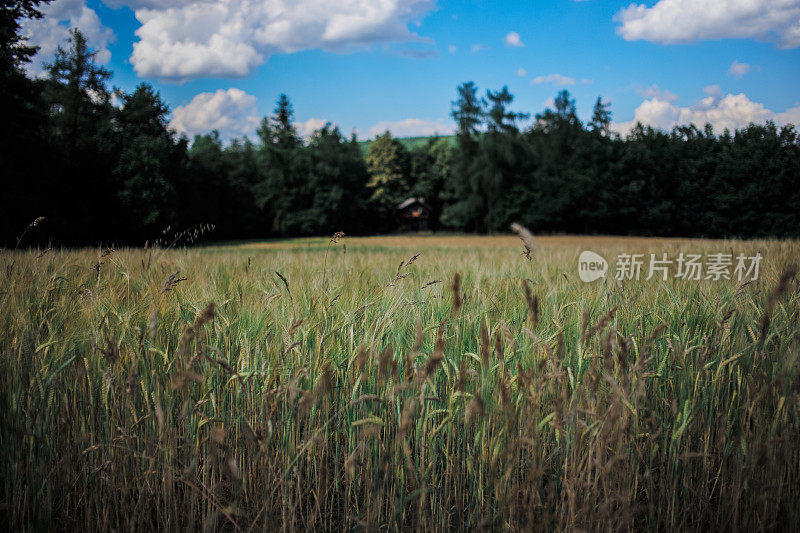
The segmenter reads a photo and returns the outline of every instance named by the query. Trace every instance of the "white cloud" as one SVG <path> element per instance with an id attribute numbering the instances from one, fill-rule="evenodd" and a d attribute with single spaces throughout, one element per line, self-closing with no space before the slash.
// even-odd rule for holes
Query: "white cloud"
<path id="1" fill-rule="evenodd" d="M 149 9 L 158 9 L 164 6 L 173 7 L 178 7 L 189 4 L 194 0 L 103 0 L 103 3 L 113 8 L 128 7 L 132 10 Z"/>
<path id="2" fill-rule="evenodd" d="M 226 91 L 221 89 L 213 93 L 201 93 L 197 95 L 186 105 L 177 107 L 173 110 L 170 127 L 179 133 L 183 133 L 191 138 L 197 134 L 205 134 L 215 129 L 219 131 L 222 138 L 227 140 L 236 137 L 241 137 L 245 135 L 253 135 L 260 121 L 258 115 L 256 97 L 248 94 L 239 89 L 231 88 Z"/>
<path id="3" fill-rule="evenodd" d="M 383 121 L 376 124 L 369 129 L 370 138 L 382 134 L 386 131 L 390 131 L 393 137 L 408 137 L 442 135 L 447 135 L 453 133 L 454 127 L 450 122 L 439 119 L 434 120 L 414 118 L 410 118 L 398 121 Z"/>
<path id="4" fill-rule="evenodd" d="M 331 121 L 312 117 L 305 121 L 294 124 L 299 135 L 305 139 L 309 139 L 313 134 L 316 131 L 322 128 Z"/>
<path id="5" fill-rule="evenodd" d="M 775 114 L 774 121 L 779 124 L 793 124 L 796 126 L 800 126 L 800 106 L 791 108 L 783 112 Z"/>
<path id="6" fill-rule="evenodd" d="M 748 73 L 751 69 L 751 65 L 746 63 L 742 63 L 737 60 L 734 60 L 729 69 L 728 74 L 738 79 L 741 78 Z"/>
<path id="7" fill-rule="evenodd" d="M 612 124 L 612 129 L 624 134 L 630 131 L 637 122 L 664 130 L 670 130 L 677 125 L 695 124 L 699 128 L 703 128 L 706 123 L 710 123 L 718 133 L 727 128 L 731 130 L 744 127 L 751 123 L 762 124 L 769 119 L 780 125 L 788 123 L 800 124 L 800 106 L 779 113 L 773 112 L 760 103 L 752 101 L 744 94 L 724 94 L 716 84 L 705 88 L 706 97 L 699 100 L 695 105 L 688 107 L 681 107 L 658 95 L 644 101 L 635 109 L 633 121 Z"/>
<path id="8" fill-rule="evenodd" d="M 706 86 L 702 89 L 707 95 L 715 100 L 720 100 L 723 96 L 723 92 L 717 83 L 712 85 Z"/>
<path id="9" fill-rule="evenodd" d="M 580 80 L 582 84 L 592 84 L 594 81 L 594 79 L 586 78 L 581 78 L 581 80 Z"/>
<path id="10" fill-rule="evenodd" d="M 453 53 L 455 53 L 457 49 L 455 45 L 451 44 L 448 47 L 448 52 L 452 54 Z"/>
<path id="11" fill-rule="evenodd" d="M 472 45 L 471 50 L 474 53 L 485 50 L 489 50 L 490 47 L 487 45 L 479 43 Z"/>
<path id="12" fill-rule="evenodd" d="M 41 19 L 24 19 L 21 24 L 22 28 L 22 33 L 32 45 L 38 46 L 39 50 L 26 68 L 31 75 L 38 76 L 44 75 L 44 64 L 52 61 L 59 45 L 66 47 L 70 29 L 79 28 L 86 38 L 88 45 L 96 51 L 95 61 L 100 64 L 105 64 L 110 60 L 111 54 L 108 48 L 109 43 L 115 40 L 114 32 L 109 28 L 103 25 L 95 11 L 86 6 L 85 0 L 56 0 L 39 8 L 44 15 Z"/>
<path id="13" fill-rule="evenodd" d="M 554 85 L 571 85 L 575 84 L 575 79 L 570 77 L 564 76 L 558 73 L 555 73 L 544 76 L 538 76 L 534 78 L 530 83 L 535 84 L 551 83 Z"/>
<path id="14" fill-rule="evenodd" d="M 504 41 L 507 46 L 518 47 L 524 47 L 524 43 L 522 42 L 519 34 L 515 31 L 510 31 L 505 37 Z"/>
<path id="15" fill-rule="evenodd" d="M 517 73 L 516 71 L 517 76 L 522 77 L 526 76 L 528 74 L 527 70 L 521 67 L 517 69 Z"/>
<path id="16" fill-rule="evenodd" d="M 615 20 L 621 24 L 616 31 L 626 40 L 645 40 L 661 43 L 684 43 L 703 39 L 748 38 L 763 40 L 777 40 L 777 45 L 782 48 L 792 48 L 800 46 L 800 0 L 660 0 L 651 7 L 641 4 L 633 4 L 617 13 Z"/>
<path id="17" fill-rule="evenodd" d="M 636 91 L 642 96 L 649 99 L 653 99 L 653 98 L 669 102 L 673 102 L 678 100 L 678 96 L 671 92 L 667 90 L 661 90 L 656 83 L 646 88 Z"/>
<path id="18" fill-rule="evenodd" d="M 154 76 L 166 79 L 181 80 L 211 76 L 240 77 L 249 75 L 273 54 L 315 49 L 337 52 L 345 52 L 366 48 L 378 43 L 399 42 L 432 42 L 411 32 L 407 26 L 427 14 L 434 6 L 434 0 L 348 0 L 340 2 L 323 2 L 319 0 L 205 0 L 194 2 L 186 0 L 113 0 L 135 10 L 136 17 L 142 24 L 136 33 L 140 40 L 135 42 L 131 62 L 139 76 Z"/>

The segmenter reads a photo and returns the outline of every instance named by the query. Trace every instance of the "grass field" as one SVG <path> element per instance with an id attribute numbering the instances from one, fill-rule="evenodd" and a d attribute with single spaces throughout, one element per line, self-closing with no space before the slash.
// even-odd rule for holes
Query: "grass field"
<path id="1" fill-rule="evenodd" d="M 1 252 L 0 314 L 0 524 L 17 529 L 160 530 L 397 530 L 501 529 L 798 530 L 800 523 L 800 291 L 794 264 L 800 257 L 798 241 L 715 241 L 601 237 L 540 237 L 529 261 L 517 237 L 401 236 L 242 243 L 201 248 Z M 619 253 L 762 253 L 759 281 L 603 280 L 585 284 L 578 279 L 577 257 L 586 248 L 612 260 Z"/>

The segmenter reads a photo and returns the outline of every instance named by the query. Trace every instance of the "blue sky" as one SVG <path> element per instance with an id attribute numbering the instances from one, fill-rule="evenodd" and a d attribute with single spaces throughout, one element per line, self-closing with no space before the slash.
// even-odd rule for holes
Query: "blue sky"
<path id="1" fill-rule="evenodd" d="M 129 92 L 143 80 L 155 86 L 173 110 L 173 127 L 190 135 L 217 127 L 226 138 L 252 133 L 260 117 L 272 112 L 277 95 L 285 91 L 294 104 L 299 129 L 305 133 L 329 120 L 347 134 L 355 130 L 362 139 L 387 128 L 399 136 L 451 131 L 449 111 L 459 83 L 473 80 L 483 91 L 508 85 L 515 98 L 513 108 L 535 114 L 561 89 L 567 88 L 576 100 L 579 117 L 587 121 L 598 95 L 610 102 L 616 128 L 624 133 L 636 119 L 666 129 L 677 123 L 711 121 L 718 129 L 766 121 L 800 123 L 800 1 L 725 0 L 663 0 L 637 4 L 609 1 L 529 1 L 339 0 L 330 3 L 317 0 L 208 0 L 199 3 L 186 0 L 56 0 L 46 8 L 46 19 L 26 25 L 31 41 L 43 47 L 38 62 L 48 59 L 70 25 L 82 28 L 114 76 L 112 84 Z"/>

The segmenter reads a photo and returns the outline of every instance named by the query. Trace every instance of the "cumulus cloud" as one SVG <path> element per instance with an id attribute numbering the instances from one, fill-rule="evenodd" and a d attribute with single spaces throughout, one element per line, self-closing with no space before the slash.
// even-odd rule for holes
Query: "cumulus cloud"
<path id="1" fill-rule="evenodd" d="M 751 65 L 746 63 L 742 63 L 737 60 L 734 60 L 729 69 L 728 74 L 738 79 L 742 78 L 745 75 L 751 70 Z"/>
<path id="2" fill-rule="evenodd" d="M 637 91 L 640 95 L 648 99 L 653 99 L 653 98 L 669 102 L 673 102 L 678 100 L 678 96 L 673 93 L 667 90 L 661 90 L 657 84 L 654 84 L 644 89 L 641 89 Z"/>
<path id="3" fill-rule="evenodd" d="M 541 75 L 534 78 L 531 82 L 531 84 L 537 84 L 550 83 L 557 86 L 560 85 L 571 85 L 575 84 L 575 79 L 570 77 L 564 76 L 557 73 L 547 75 L 543 76 Z"/>
<path id="4" fill-rule="evenodd" d="M 671 130 L 674 126 L 694 124 L 702 129 L 706 123 L 711 123 L 715 131 L 720 132 L 726 128 L 732 130 L 744 127 L 751 123 L 761 124 L 770 119 L 780 125 L 788 123 L 796 124 L 800 122 L 800 106 L 778 113 L 770 110 L 760 103 L 752 101 L 744 94 L 724 94 L 716 84 L 705 88 L 706 97 L 699 100 L 694 106 L 684 107 L 673 104 L 674 100 L 668 100 L 658 94 L 642 102 L 636 109 L 632 121 L 612 124 L 612 129 L 622 134 L 628 133 L 637 122 L 664 130 Z"/>
<path id="5" fill-rule="evenodd" d="M 44 74 L 44 64 L 52 61 L 59 45 L 65 46 L 69 37 L 69 30 L 78 27 L 87 39 L 87 44 L 96 51 L 95 61 L 100 64 L 105 64 L 110 60 L 111 54 L 107 47 L 115 38 L 113 31 L 102 24 L 96 12 L 88 7 L 84 0 L 57 0 L 40 8 L 44 16 L 40 19 L 26 19 L 21 22 L 22 33 L 32 45 L 38 46 L 39 50 L 27 67 L 28 73 L 34 76 L 40 76 Z"/>
<path id="6" fill-rule="evenodd" d="M 721 88 L 716 84 L 706 86 L 702 89 L 708 96 L 715 100 L 722 98 L 723 92 Z"/>
<path id="7" fill-rule="evenodd" d="M 434 8 L 434 0 L 386 0 L 379 2 L 368 0 L 349 0 L 342 2 L 322 2 L 318 0 L 207 0 L 196 1 L 179 0 L 112 0 L 119 4 L 132 7 L 141 26 L 136 32 L 139 41 L 135 43 L 131 61 L 139 76 L 152 76 L 180 81 L 200 77 L 240 77 L 249 75 L 273 54 L 315 49 L 337 52 L 348 52 L 380 43 L 399 42 L 432 42 L 411 32 L 407 26 Z"/>
<path id="8" fill-rule="evenodd" d="M 457 49 L 455 45 L 451 44 L 448 47 L 448 52 L 452 54 L 453 53 L 455 53 Z"/>
<path id="9" fill-rule="evenodd" d="M 773 121 L 774 120 L 778 124 L 793 124 L 800 127 L 800 107 L 793 107 L 783 112 L 775 114 Z"/>
<path id="10" fill-rule="evenodd" d="M 528 74 L 527 70 L 521 67 L 517 69 L 517 76 L 522 77 L 526 76 Z"/>
<path id="11" fill-rule="evenodd" d="M 227 90 L 220 89 L 213 93 L 201 93 L 197 95 L 186 105 L 177 107 L 173 110 L 170 125 L 176 132 L 185 134 L 191 138 L 197 134 L 204 134 L 217 129 L 224 140 L 247 135 L 252 136 L 260 122 L 257 110 L 257 100 L 255 96 L 250 95 L 239 89 L 231 88 Z"/>
<path id="12" fill-rule="evenodd" d="M 177 7 L 189 4 L 194 0 L 103 0 L 103 3 L 113 8 L 128 7 L 132 10 L 149 9 L 158 9 L 164 6 Z"/>
<path id="13" fill-rule="evenodd" d="M 441 119 L 432 120 L 428 119 L 410 118 L 398 121 L 383 121 L 376 124 L 369 129 L 369 135 L 372 137 L 382 134 L 386 131 L 390 131 L 393 137 L 411 137 L 441 135 L 447 135 L 453 132 L 454 126 L 450 123 Z"/>
<path id="14" fill-rule="evenodd" d="M 474 53 L 485 50 L 489 50 L 491 48 L 487 45 L 479 43 L 478 43 L 472 45 L 471 50 Z"/>
<path id="15" fill-rule="evenodd" d="M 309 139 L 313 134 L 316 131 L 322 128 L 331 121 L 313 117 L 303 122 L 299 122 L 295 124 L 296 129 L 299 135 L 305 139 Z"/>
<path id="16" fill-rule="evenodd" d="M 516 47 L 524 47 L 524 43 L 522 42 L 519 34 L 515 31 L 510 31 L 505 37 L 504 41 L 507 46 Z"/>
<path id="17" fill-rule="evenodd" d="M 626 40 L 646 40 L 663 44 L 693 42 L 701 39 L 750 38 L 762 40 L 775 40 L 780 48 L 794 48 L 800 46 L 800 0 L 660 0 L 651 7 L 641 4 L 633 4 L 617 13 L 615 20 L 620 23 L 616 32 Z"/>

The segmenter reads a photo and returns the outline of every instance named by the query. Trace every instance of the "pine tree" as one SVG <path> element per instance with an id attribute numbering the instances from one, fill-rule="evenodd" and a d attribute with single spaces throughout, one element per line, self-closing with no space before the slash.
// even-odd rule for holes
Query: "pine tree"
<path id="1" fill-rule="evenodd" d="M 517 120 L 524 119 L 530 115 L 510 111 L 508 107 L 514 99 L 506 85 L 500 91 L 487 91 L 487 98 L 491 106 L 488 112 L 488 133 L 481 138 L 479 149 L 481 185 L 480 195 L 485 205 L 485 218 L 480 229 L 491 233 L 507 224 L 500 207 L 505 186 L 516 163 L 516 138 L 519 132 L 516 124 Z"/>
<path id="2" fill-rule="evenodd" d="M 592 118 L 589 124 L 589 129 L 605 136 L 609 136 L 611 119 L 612 114 L 610 110 L 610 104 L 603 102 L 601 97 L 598 97 L 594 107 Z"/>
<path id="3" fill-rule="evenodd" d="M 132 94 L 122 96 L 122 106 L 116 113 L 117 125 L 121 150 L 114 174 L 119 180 L 117 195 L 131 222 L 127 228 L 135 233 L 152 235 L 174 222 L 174 212 L 170 208 L 175 199 L 175 185 L 173 181 L 179 171 L 175 143 L 167 125 L 169 109 L 160 96 L 149 84 L 141 83 Z"/>
<path id="4" fill-rule="evenodd" d="M 54 60 L 47 67 L 49 76 L 44 97 L 50 105 L 54 132 L 68 150 L 73 150 L 82 142 L 90 139 L 91 135 L 97 133 L 100 123 L 108 119 L 110 96 L 106 83 L 111 76 L 111 72 L 95 63 L 96 52 L 88 47 L 87 39 L 78 28 L 70 30 L 69 46 L 67 50 L 59 45 Z"/>
<path id="5" fill-rule="evenodd" d="M 264 118 L 257 132 L 261 140 L 261 160 L 262 178 L 254 188 L 257 201 L 266 216 L 271 219 L 270 229 L 273 233 L 284 234 L 287 230 L 286 217 L 292 207 L 292 198 L 297 184 L 292 181 L 303 178 L 297 168 L 300 163 L 299 156 L 302 143 L 293 124 L 294 111 L 288 97 L 281 93 L 272 117 Z"/>
<path id="6" fill-rule="evenodd" d="M 530 114 L 510 112 L 507 107 L 512 103 L 514 97 L 509 93 L 507 85 L 500 90 L 493 92 L 487 89 L 487 98 L 491 105 L 487 114 L 489 119 L 488 128 L 490 132 L 518 133 L 516 122 L 519 120 L 524 120 L 528 118 Z"/>
<path id="7" fill-rule="evenodd" d="M 443 209 L 441 219 L 443 224 L 451 229 L 477 231 L 484 216 L 484 201 L 481 196 L 480 171 L 476 166 L 480 125 L 484 124 L 486 102 L 477 96 L 477 88 L 473 82 L 466 82 L 457 87 L 458 99 L 452 102 L 452 110 L 451 114 L 457 125 L 456 135 L 457 141 L 452 176 L 445 185 L 445 199 L 447 203 Z"/>
<path id="8" fill-rule="evenodd" d="M 480 126 L 483 123 L 485 103 L 480 100 L 477 96 L 477 88 L 473 82 L 466 82 L 459 86 L 457 90 L 459 97 L 456 101 L 452 102 L 453 110 L 451 114 L 457 124 L 457 133 L 460 142 L 463 140 L 474 140 Z"/>
<path id="9" fill-rule="evenodd" d="M 119 153 L 113 122 L 114 110 L 110 103 L 111 96 L 106 85 L 111 73 L 95 62 L 96 53 L 88 45 L 85 36 L 77 29 L 72 29 L 67 47 L 59 46 L 53 62 L 47 66 L 48 77 L 44 82 L 42 98 L 49 111 L 48 130 L 50 156 L 55 169 L 48 177 L 52 193 L 53 210 L 60 211 L 62 218 L 53 217 L 52 226 L 56 231 L 73 237 L 91 235 L 98 239 L 115 239 L 124 229 L 124 222 L 119 216 L 118 195 L 112 175 L 118 161 Z M 61 203 L 88 206 L 92 208 L 75 209 L 71 213 L 59 207 Z M 97 224 L 98 220 L 106 220 L 105 224 Z"/>
<path id="10" fill-rule="evenodd" d="M 570 118 L 576 116 L 575 100 L 570 98 L 569 92 L 565 89 L 559 92 L 554 102 L 556 113 L 563 118 Z"/>

